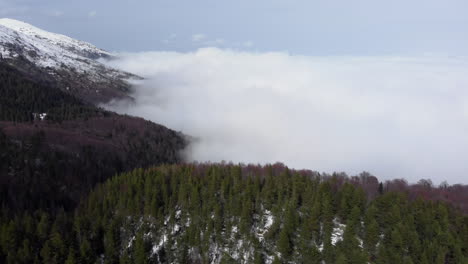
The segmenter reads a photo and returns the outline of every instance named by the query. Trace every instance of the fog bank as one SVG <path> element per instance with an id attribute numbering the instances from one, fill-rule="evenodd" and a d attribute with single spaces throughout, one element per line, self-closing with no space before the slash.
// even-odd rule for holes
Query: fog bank
<path id="1" fill-rule="evenodd" d="M 467 58 L 421 57 L 315 57 L 295 56 L 284 53 L 253 53 L 213 48 L 204 48 L 191 53 L 153 52 L 122 54 L 120 59 L 108 62 L 111 66 L 140 75 L 147 78 L 135 86 L 135 104 L 115 102 L 105 107 L 116 111 L 146 118 L 197 138 L 187 153 L 188 160 L 207 161 L 228 161 L 248 163 L 271 163 L 279 161 L 293 168 L 304 168 L 327 172 L 344 171 L 350 174 L 368 171 L 382 179 L 405 178 L 411 182 L 430 177 L 436 184 L 446 179 L 449 183 L 468 182 L 468 63 Z"/>

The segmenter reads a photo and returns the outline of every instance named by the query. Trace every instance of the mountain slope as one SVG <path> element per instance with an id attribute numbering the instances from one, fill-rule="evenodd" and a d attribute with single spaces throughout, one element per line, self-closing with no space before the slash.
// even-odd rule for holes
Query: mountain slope
<path id="1" fill-rule="evenodd" d="M 76 55 L 92 59 L 105 58 L 111 57 L 111 54 L 86 42 L 76 40 L 64 35 L 48 32 L 26 23 L 16 20 L 4 18 L 0 20 L 0 25 L 18 33 L 24 37 L 28 36 L 23 40 L 29 40 L 31 44 L 44 44 L 46 43 L 51 44 L 40 47 L 44 48 L 47 46 L 52 47 L 56 46 L 68 51 Z M 53 53 L 53 50 L 49 51 Z"/>
<path id="2" fill-rule="evenodd" d="M 107 102 L 113 99 L 129 97 L 130 85 L 127 80 L 140 78 L 135 75 L 117 70 L 100 63 L 97 59 L 108 59 L 113 58 L 111 54 L 88 43 L 76 40 L 63 35 L 47 32 L 26 23 L 10 19 L 0 19 L 0 59 L 19 69 L 25 74 L 32 76 L 34 79 L 46 81 L 79 98 L 92 103 L 98 103 Z"/>
<path id="3" fill-rule="evenodd" d="M 39 83 L 33 79 L 27 77 L 13 67 L 0 61 L 0 82 L 1 86 L 0 93 L 0 121 L 8 121 L 19 122 L 32 121 L 38 117 L 36 115 L 45 114 L 47 120 L 61 121 L 66 120 L 89 117 L 103 111 L 90 104 L 85 103 L 73 96 L 45 83 Z"/>
<path id="4" fill-rule="evenodd" d="M 176 163 L 181 161 L 179 153 L 186 145 L 183 135 L 165 127 L 140 118 L 115 114 L 83 102 L 69 94 L 43 83 L 38 83 L 7 64 L 0 62 L 0 204 L 15 213 L 28 210 L 40 210 L 52 211 L 62 208 L 72 210 L 79 200 L 86 196 L 95 184 L 103 181 L 117 173 L 139 167 L 146 167 L 156 164 Z"/>

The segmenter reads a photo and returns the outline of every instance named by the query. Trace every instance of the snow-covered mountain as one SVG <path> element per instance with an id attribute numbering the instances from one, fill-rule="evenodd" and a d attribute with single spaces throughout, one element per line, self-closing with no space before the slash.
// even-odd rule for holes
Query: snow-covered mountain
<path id="1" fill-rule="evenodd" d="M 0 59 L 26 73 L 33 78 L 52 83 L 62 89 L 88 102 L 97 103 L 105 102 L 115 98 L 128 97 L 130 86 L 127 81 L 137 76 L 108 67 L 101 63 L 97 59 L 112 59 L 113 55 L 88 43 L 59 34 L 51 33 L 20 21 L 5 18 L 0 20 Z"/>

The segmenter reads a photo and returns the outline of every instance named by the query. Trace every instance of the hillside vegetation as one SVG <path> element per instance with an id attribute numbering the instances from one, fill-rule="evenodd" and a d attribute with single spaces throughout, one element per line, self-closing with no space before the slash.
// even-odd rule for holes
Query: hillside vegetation
<path id="1" fill-rule="evenodd" d="M 468 263 L 468 217 L 444 202 L 412 198 L 405 192 L 387 191 L 378 185 L 376 191 L 366 192 L 356 179 L 362 179 L 361 183 L 371 176 L 364 174 L 354 180 L 344 175 L 321 175 L 315 172 L 290 170 L 280 164 L 266 166 L 202 165 L 161 166 L 145 170 L 139 169 L 114 177 L 96 188 L 72 215 L 60 214 L 54 219 L 44 212 L 20 215 L 13 220 L 2 222 L 1 257 L 11 263 L 16 260 L 20 263 L 152 263 L 322 263 L 412 263 L 417 264 L 442 263 Z"/>
<path id="2" fill-rule="evenodd" d="M 86 118 L 100 114 L 103 115 L 109 114 L 103 110 L 82 102 L 78 99 L 71 95 L 63 92 L 50 83 L 44 82 L 37 82 L 27 77 L 22 73 L 7 64 L 0 61 L 0 82 L 1 86 L 0 93 L 0 120 L 5 121 L 23 122 L 35 120 L 34 112 L 35 114 L 47 113 L 47 120 L 56 121 L 69 120 L 79 118 Z"/>
<path id="3" fill-rule="evenodd" d="M 136 168 L 168 163 L 176 163 L 181 161 L 179 153 L 187 144 L 182 134 L 140 118 L 115 114 L 84 102 L 60 90 L 52 83 L 35 81 L 7 64 L 0 62 L 0 205 L 9 210 L 11 215 L 26 210 L 32 211 L 40 209 L 50 212 L 63 209 L 71 212 L 79 201 L 84 198 L 95 185 L 118 173 Z"/>

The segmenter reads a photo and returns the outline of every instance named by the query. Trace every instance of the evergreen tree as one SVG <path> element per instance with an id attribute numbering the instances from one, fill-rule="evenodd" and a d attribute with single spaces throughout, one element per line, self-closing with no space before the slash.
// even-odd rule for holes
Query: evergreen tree
<path id="1" fill-rule="evenodd" d="M 148 258 L 149 260 L 149 256 L 147 246 L 145 240 L 144 242 L 144 237 L 142 232 L 141 233 L 140 231 L 136 237 L 135 244 L 134 259 L 134 263 L 137 264 L 147 264 L 149 263 Z"/>
<path id="2" fill-rule="evenodd" d="M 120 243 L 118 238 L 119 234 L 119 229 L 117 225 L 116 226 L 116 221 L 113 221 L 107 230 L 104 237 L 105 259 L 105 263 L 108 264 L 118 263 L 119 261 Z"/>
<path id="3" fill-rule="evenodd" d="M 263 256 L 263 254 L 257 250 L 255 253 L 254 262 L 254 264 L 264 264 L 265 262 Z"/>
<path id="4" fill-rule="evenodd" d="M 348 264 L 350 263 L 348 259 L 345 254 L 342 253 L 338 255 L 336 259 L 336 262 L 334 263 L 339 264 Z"/>
<path id="5" fill-rule="evenodd" d="M 82 263 L 89 264 L 93 263 L 95 257 L 94 252 L 88 240 L 86 238 L 82 240 L 80 246 L 80 259 Z"/>
<path id="6" fill-rule="evenodd" d="M 292 245 L 290 235 L 287 229 L 285 228 L 283 228 L 279 234 L 278 243 L 277 248 L 278 246 L 278 251 L 282 254 L 283 258 L 287 259 L 291 253 L 292 251 Z"/>
<path id="7" fill-rule="evenodd" d="M 73 247 L 72 246 L 69 250 L 69 252 L 67 258 L 65 262 L 65 264 L 77 264 L 78 262 L 76 257 L 76 253 Z"/>

